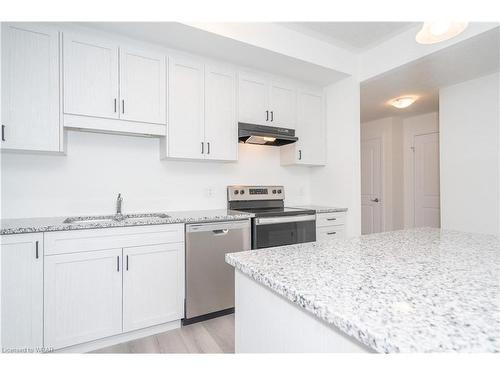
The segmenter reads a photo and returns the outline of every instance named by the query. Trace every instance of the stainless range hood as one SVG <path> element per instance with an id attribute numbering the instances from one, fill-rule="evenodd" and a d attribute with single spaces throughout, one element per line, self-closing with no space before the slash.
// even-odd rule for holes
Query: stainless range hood
<path id="1" fill-rule="evenodd" d="M 295 129 L 280 128 L 271 126 L 267 126 L 244 123 L 239 122 L 238 125 L 238 132 L 239 142 L 253 144 L 275 146 L 280 146 L 296 142 L 298 139 L 295 135 Z"/>

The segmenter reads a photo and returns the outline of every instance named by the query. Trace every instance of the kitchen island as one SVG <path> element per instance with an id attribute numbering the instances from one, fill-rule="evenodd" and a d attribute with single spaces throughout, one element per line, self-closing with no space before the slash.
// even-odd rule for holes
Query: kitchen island
<path id="1" fill-rule="evenodd" d="M 225 260 L 236 268 L 236 316 L 236 352 L 500 352 L 500 246 L 498 236 L 465 233 L 427 228 L 421 228 L 362 236 L 350 239 L 335 239 L 327 242 L 309 243 L 228 254 Z"/>

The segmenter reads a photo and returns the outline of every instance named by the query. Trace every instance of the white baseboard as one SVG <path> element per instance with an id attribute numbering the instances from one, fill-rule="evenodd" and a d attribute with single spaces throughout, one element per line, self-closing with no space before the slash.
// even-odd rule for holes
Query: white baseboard
<path id="1" fill-rule="evenodd" d="M 173 329 L 180 328 L 181 324 L 180 320 L 170 322 L 138 330 L 108 337 L 101 339 L 56 350 L 55 353 L 85 353 L 133 340 L 168 331 Z"/>

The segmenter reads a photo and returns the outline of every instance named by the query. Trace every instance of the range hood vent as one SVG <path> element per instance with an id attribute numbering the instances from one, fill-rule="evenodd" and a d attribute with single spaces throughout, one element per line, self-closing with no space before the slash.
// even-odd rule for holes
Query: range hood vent
<path id="1" fill-rule="evenodd" d="M 295 129 L 280 128 L 271 126 L 267 126 L 244 123 L 239 122 L 238 125 L 238 135 L 240 143 L 244 143 L 273 146 L 280 146 L 296 142 L 298 139 L 295 135 Z"/>

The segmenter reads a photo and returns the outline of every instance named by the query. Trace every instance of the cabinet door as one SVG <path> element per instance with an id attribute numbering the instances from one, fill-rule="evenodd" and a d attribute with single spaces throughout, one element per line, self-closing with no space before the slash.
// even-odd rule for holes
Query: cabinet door
<path id="1" fill-rule="evenodd" d="M 170 157 L 204 159 L 205 148 L 202 144 L 204 140 L 204 69 L 203 64 L 197 61 L 185 58 L 173 57 L 169 59 L 168 101 L 169 105 L 168 114 L 169 119 L 168 122 L 167 140 L 168 146 L 167 155 Z"/>
<path id="2" fill-rule="evenodd" d="M 137 51 L 123 48 L 120 48 L 120 118 L 126 120 L 142 122 L 166 124 L 166 60 L 164 55 L 158 53 Z"/>
<path id="3" fill-rule="evenodd" d="M 235 72 L 227 68 L 212 66 L 206 66 L 205 71 L 205 141 L 207 146 L 206 155 L 206 159 L 225 160 L 237 160 L 238 136 L 236 114 L 236 77 Z"/>
<path id="4" fill-rule="evenodd" d="M 64 41 L 63 52 L 64 90 L 64 101 L 63 105 L 65 113 L 72 114 L 108 118 L 119 118 L 118 107 L 118 45 L 102 40 L 80 35 L 65 33 L 63 37 Z"/>
<path id="5" fill-rule="evenodd" d="M 294 87 L 290 85 L 273 82 L 270 88 L 270 124 L 274 126 L 294 129 L 296 122 L 296 110 L 297 104 L 296 95 L 296 91 Z"/>
<path id="6" fill-rule="evenodd" d="M 184 290 L 184 243 L 176 244 L 164 244 L 126 248 L 123 249 L 124 261 L 123 286 L 123 330 L 128 331 L 138 329 L 183 318 Z"/>
<path id="7" fill-rule="evenodd" d="M 298 164 L 318 165 L 324 165 L 326 161 L 326 140 L 323 106 L 323 97 L 321 93 L 299 90 L 297 99 L 298 105 L 297 127 L 296 135 L 299 139 L 295 146 L 296 156 L 296 160 Z"/>
<path id="8" fill-rule="evenodd" d="M 45 319 L 44 346 L 57 349 L 121 333 L 122 329 L 122 248 L 96 251 L 46 256 L 45 261 Z"/>
<path id="9" fill-rule="evenodd" d="M 2 348 L 7 349 L 40 348 L 43 344 L 43 233 L 8 235 L 1 237 L 1 278 L 1 309 L 1 318 Z"/>
<path id="10" fill-rule="evenodd" d="M 244 123 L 267 125 L 271 125 L 270 119 L 269 96 L 269 84 L 267 80 L 258 76 L 245 73 L 239 73 L 238 84 L 238 121 Z"/>
<path id="11" fill-rule="evenodd" d="M 61 130 L 59 116 L 59 37 L 57 30 L 37 24 L 14 23 L 2 25 L 2 127 L 2 149 L 48 151 L 55 152 L 60 151 L 60 140 Z"/>

